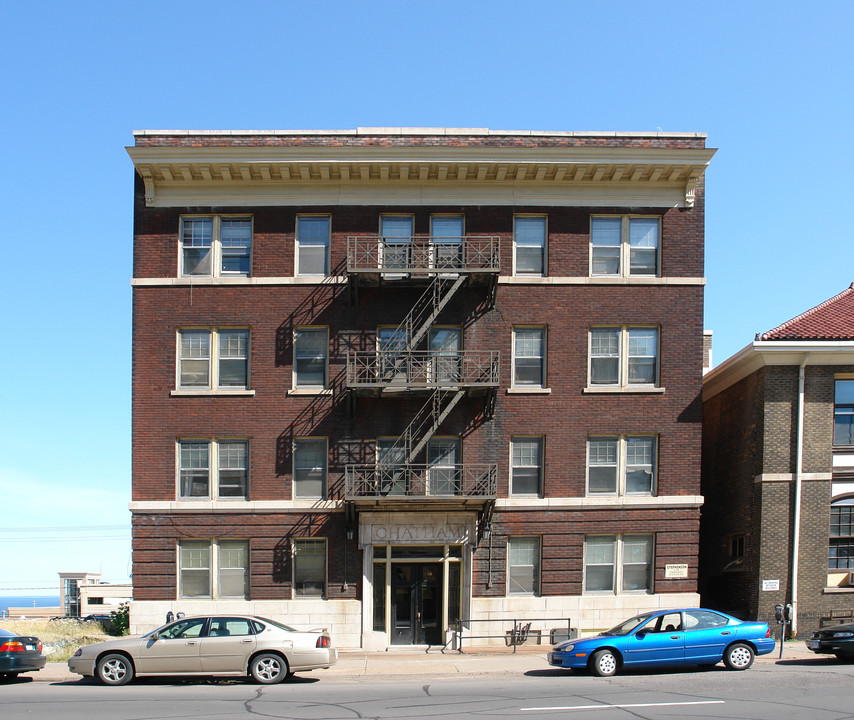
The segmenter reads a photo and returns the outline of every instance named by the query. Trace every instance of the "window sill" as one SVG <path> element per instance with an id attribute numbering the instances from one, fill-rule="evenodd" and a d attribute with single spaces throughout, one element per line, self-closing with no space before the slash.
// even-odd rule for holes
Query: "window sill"
<path id="1" fill-rule="evenodd" d="M 665 387 L 639 386 L 588 386 L 581 391 L 586 394 L 663 394 L 665 391 Z"/>
<path id="2" fill-rule="evenodd" d="M 823 588 L 822 593 L 825 594 L 849 594 L 854 593 L 854 587 L 834 587 L 832 586 Z"/>
<path id="3" fill-rule="evenodd" d="M 528 388 L 522 387 L 511 387 L 506 390 L 506 394 L 551 394 L 551 388 L 546 388 L 532 387 Z"/>
<path id="4" fill-rule="evenodd" d="M 320 396 L 330 396 L 334 393 L 332 389 L 314 388 L 294 388 L 287 391 L 287 395 Z"/>
<path id="5" fill-rule="evenodd" d="M 208 389 L 178 389 L 170 391 L 170 395 L 176 397 L 185 396 L 189 397 L 196 396 L 225 396 L 250 397 L 256 394 L 256 390 L 244 389 L 238 389 L 232 390 L 218 389 L 214 390 Z"/>

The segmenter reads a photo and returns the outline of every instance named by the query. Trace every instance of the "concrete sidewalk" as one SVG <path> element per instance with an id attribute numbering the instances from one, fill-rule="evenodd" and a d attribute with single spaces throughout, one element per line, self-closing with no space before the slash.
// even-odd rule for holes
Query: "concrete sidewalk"
<path id="1" fill-rule="evenodd" d="M 356 650 L 340 651 L 338 662 L 330 669 L 300 673 L 300 676 L 315 677 L 324 681 L 357 681 L 363 678 L 401 680 L 408 677 L 449 676 L 521 675 L 527 672 L 549 670 L 546 655 L 551 646 L 519 646 L 515 655 L 511 649 L 500 647 L 466 648 L 462 654 L 455 651 L 426 651 L 408 648 L 376 652 Z M 69 672 L 66 663 L 49 663 L 40 672 L 21 674 L 39 682 L 72 682 L 80 680 L 81 676 Z M 788 641 L 784 647 L 783 660 L 826 657 L 814 654 L 806 648 L 803 641 Z M 779 644 L 775 652 L 756 658 L 756 664 L 773 664 L 779 660 Z"/>

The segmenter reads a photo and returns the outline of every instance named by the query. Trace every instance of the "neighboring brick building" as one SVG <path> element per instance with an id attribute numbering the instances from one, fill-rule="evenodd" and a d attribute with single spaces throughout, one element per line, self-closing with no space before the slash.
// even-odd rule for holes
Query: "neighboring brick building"
<path id="1" fill-rule="evenodd" d="M 327 626 L 341 647 L 384 648 L 391 644 L 444 644 L 456 619 L 568 618 L 581 629 L 606 627 L 641 609 L 697 604 L 703 322 L 704 172 L 712 154 L 702 134 L 496 132 L 485 130 L 383 128 L 348 131 L 138 132 L 129 152 L 136 168 L 133 301 L 133 628 L 140 631 L 161 622 L 167 611 L 252 611 L 303 626 Z M 479 633 L 504 633 L 505 622 L 478 629 Z"/>
<path id="2" fill-rule="evenodd" d="M 808 632 L 833 611 L 854 609 L 854 532 L 851 525 L 854 506 L 854 284 L 839 295 L 768 332 L 705 376 L 703 391 L 703 497 L 701 558 L 702 602 L 746 617 L 774 618 L 774 604 L 792 602 L 797 612 L 796 630 Z"/>

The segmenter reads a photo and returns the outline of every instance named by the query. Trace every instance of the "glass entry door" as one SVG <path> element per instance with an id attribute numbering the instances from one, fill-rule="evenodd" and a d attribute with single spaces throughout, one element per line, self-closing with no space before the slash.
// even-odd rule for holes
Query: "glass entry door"
<path id="1" fill-rule="evenodd" d="M 392 632 L 391 643 L 397 645 L 442 645 L 442 589 L 443 583 L 441 563 L 394 563 L 392 567 L 391 590 L 392 601 L 391 614 Z"/>

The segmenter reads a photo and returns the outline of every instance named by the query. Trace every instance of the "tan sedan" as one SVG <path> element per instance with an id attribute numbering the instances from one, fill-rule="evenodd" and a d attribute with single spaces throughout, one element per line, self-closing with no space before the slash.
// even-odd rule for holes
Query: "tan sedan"
<path id="1" fill-rule="evenodd" d="M 250 676 L 259 683 L 272 684 L 279 682 L 295 672 L 331 667 L 337 660 L 337 651 L 326 631 L 298 631 L 283 624 L 263 617 L 234 615 L 215 615 L 182 618 L 137 638 L 123 638 L 80 647 L 68 662 L 69 671 L 85 676 L 94 676 L 107 685 L 123 685 L 137 676 L 165 675 Z"/>

